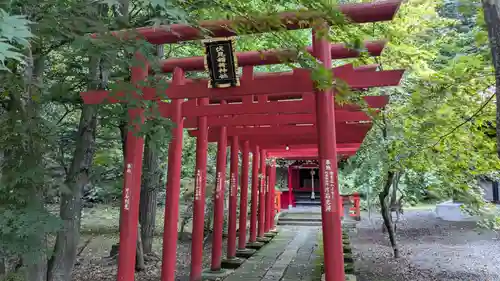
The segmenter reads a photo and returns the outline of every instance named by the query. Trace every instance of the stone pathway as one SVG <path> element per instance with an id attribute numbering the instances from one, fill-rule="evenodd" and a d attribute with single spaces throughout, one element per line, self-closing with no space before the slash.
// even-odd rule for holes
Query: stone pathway
<path id="1" fill-rule="evenodd" d="M 250 258 L 239 268 L 224 280 L 229 281 L 285 281 L 289 280 L 298 281 L 312 281 L 317 275 L 314 271 L 316 266 L 315 251 L 317 247 L 318 235 L 320 231 L 320 227 L 283 226 L 279 228 L 279 234 L 267 245 Z"/>

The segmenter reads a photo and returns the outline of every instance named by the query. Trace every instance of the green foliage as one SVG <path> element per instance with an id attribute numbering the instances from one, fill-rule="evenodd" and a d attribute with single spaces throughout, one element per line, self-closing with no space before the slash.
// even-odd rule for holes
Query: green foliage
<path id="1" fill-rule="evenodd" d="M 490 102 L 493 96 L 490 89 L 494 83 L 493 69 L 489 60 L 489 51 L 483 40 L 475 41 L 479 37 L 484 36 L 482 27 L 470 23 L 475 21 L 475 13 L 462 14 L 457 10 L 450 13 L 449 6 L 444 8 L 439 1 L 408 1 L 401 9 L 396 20 L 392 23 L 373 26 L 374 33 L 384 32 L 390 35 L 390 45 L 378 62 L 385 68 L 406 68 L 407 72 L 401 87 L 389 90 L 371 90 L 375 94 L 385 94 L 391 97 L 390 105 L 374 121 L 374 125 L 358 154 L 350 160 L 349 172 L 354 174 L 355 186 L 366 191 L 374 199 L 385 183 L 387 171 L 399 171 L 404 174 L 400 186 L 407 195 L 410 204 L 423 199 L 438 198 L 444 199 L 451 198 L 465 202 L 469 210 L 478 212 L 485 207 L 477 181 L 480 176 L 497 171 L 499 167 L 494 138 L 486 132 L 494 119 L 494 105 Z"/>
<path id="2" fill-rule="evenodd" d="M 24 48 L 28 47 L 29 43 L 28 40 L 33 37 L 29 27 L 30 22 L 23 16 L 15 15 L 9 15 L 7 12 L 0 8 L 0 71 L 9 70 L 5 65 L 5 60 L 15 60 L 20 63 L 24 62 L 22 53 L 18 46 Z"/>

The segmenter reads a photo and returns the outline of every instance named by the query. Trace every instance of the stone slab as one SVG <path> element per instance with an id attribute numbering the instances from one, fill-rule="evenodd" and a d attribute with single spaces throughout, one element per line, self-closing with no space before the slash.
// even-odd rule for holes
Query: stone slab
<path id="1" fill-rule="evenodd" d="M 277 234 L 280 232 L 276 229 L 278 228 L 273 228 L 275 229 L 272 229 L 268 232 L 271 232 Z"/>
<path id="2" fill-rule="evenodd" d="M 259 251 L 249 258 L 229 276 L 223 281 L 311 281 L 311 277 L 316 275 L 314 271 L 317 265 L 314 261 L 316 260 L 315 255 L 317 246 L 317 235 L 320 230 L 318 227 L 280 227 L 280 234 Z"/>
<path id="3" fill-rule="evenodd" d="M 345 277 L 345 281 L 357 281 L 357 277 L 354 275 L 350 274 L 346 274 Z M 321 281 L 325 281 L 325 274 L 322 274 Z"/>
<path id="4" fill-rule="evenodd" d="M 224 269 L 236 269 L 240 267 L 245 261 L 245 259 L 241 259 L 236 257 L 233 258 L 225 259 L 221 261 L 221 267 Z"/>
<path id="5" fill-rule="evenodd" d="M 257 242 L 265 243 L 269 243 L 272 239 L 273 238 L 267 237 L 257 237 Z"/>
<path id="6" fill-rule="evenodd" d="M 246 245 L 247 248 L 258 250 L 264 246 L 265 244 L 261 242 L 257 241 L 253 242 L 248 242 Z"/>
<path id="7" fill-rule="evenodd" d="M 278 234 L 276 233 L 272 232 L 268 232 L 263 235 L 266 237 L 273 238 Z"/>
<path id="8" fill-rule="evenodd" d="M 235 271 L 232 270 L 222 269 L 215 271 L 213 271 L 209 269 L 202 271 L 202 280 L 210 281 L 214 281 L 221 280 L 227 277 Z"/>
<path id="9" fill-rule="evenodd" d="M 256 250 L 254 249 L 247 248 L 243 249 L 237 249 L 236 252 L 236 257 L 241 258 L 247 259 L 254 255 L 256 252 Z"/>

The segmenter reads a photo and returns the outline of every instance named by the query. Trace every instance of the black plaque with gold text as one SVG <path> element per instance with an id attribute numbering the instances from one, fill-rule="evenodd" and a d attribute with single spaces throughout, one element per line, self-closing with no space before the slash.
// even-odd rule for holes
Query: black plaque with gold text
<path id="1" fill-rule="evenodd" d="M 237 75 L 237 63 L 234 52 L 234 39 L 230 38 L 224 38 L 220 39 L 212 39 L 204 41 L 205 49 L 205 67 L 209 74 L 210 75 L 209 88 L 223 88 L 239 86 L 239 79 Z"/>

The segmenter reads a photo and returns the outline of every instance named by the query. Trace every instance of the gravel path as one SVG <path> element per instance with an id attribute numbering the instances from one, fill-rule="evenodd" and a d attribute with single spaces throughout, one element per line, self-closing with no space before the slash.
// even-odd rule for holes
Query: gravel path
<path id="1" fill-rule="evenodd" d="M 500 281 L 500 242 L 497 235 L 490 231 L 479 231 L 473 222 L 447 222 L 437 219 L 433 211 L 407 211 L 402 217 L 398 227 L 398 240 L 401 254 L 401 258 L 395 260 L 392 256 L 392 251 L 386 234 L 382 233 L 381 229 L 382 221 L 380 217 L 372 217 L 371 221 L 365 216 L 358 226 L 358 233 L 352 235 L 352 244 L 354 253 L 356 257 L 356 267 L 360 281 L 429 281 L 437 280 L 448 281 Z"/>

